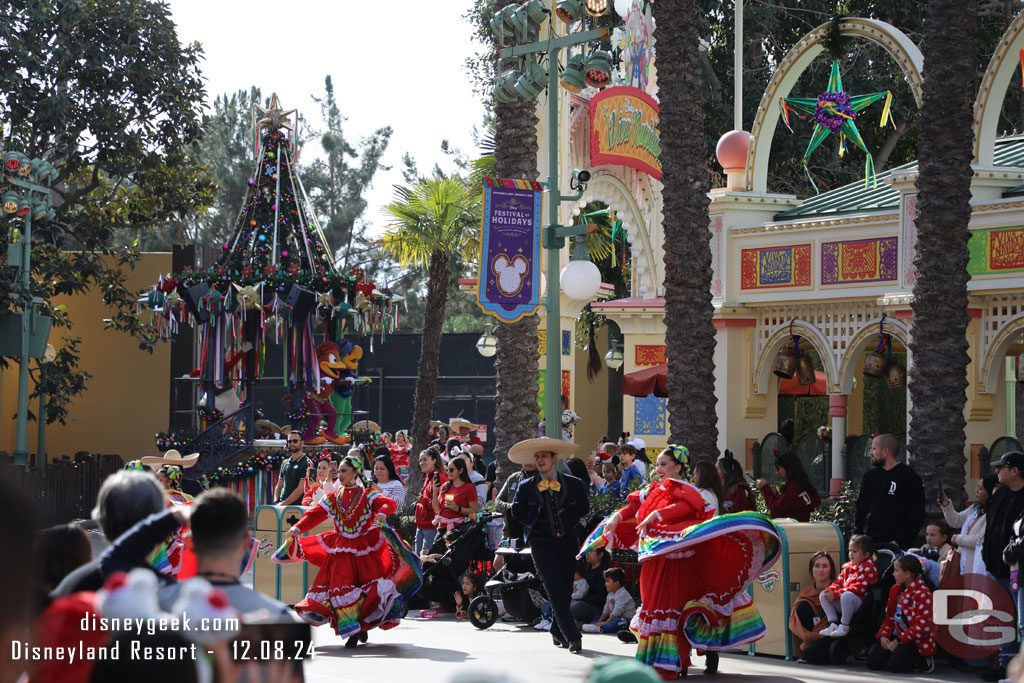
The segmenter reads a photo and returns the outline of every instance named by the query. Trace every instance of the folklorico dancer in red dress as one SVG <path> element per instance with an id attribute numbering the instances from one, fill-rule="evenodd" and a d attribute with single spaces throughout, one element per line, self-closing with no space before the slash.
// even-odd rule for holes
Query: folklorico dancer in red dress
<path id="1" fill-rule="evenodd" d="M 642 605 L 629 626 L 638 641 L 636 659 L 655 668 L 662 678 L 673 679 L 687 672 L 690 647 L 709 652 L 707 674 L 717 670 L 717 653 L 761 638 L 767 629 L 746 591 L 752 580 L 775 562 L 781 547 L 777 529 L 763 514 L 746 512 L 713 517 L 712 509 L 703 499 L 699 490 L 688 481 L 691 465 L 687 448 L 671 445 L 656 458 L 655 481 L 643 489 L 629 493 L 627 506 L 605 519 L 589 537 L 580 554 L 602 545 L 636 548 L 641 564 L 640 585 Z"/>
<path id="2" fill-rule="evenodd" d="M 385 522 L 386 517 L 396 510 L 396 502 L 361 484 L 363 461 L 357 456 L 347 456 L 339 465 L 340 490 L 330 492 L 287 532 L 288 540 L 275 554 L 274 561 L 279 563 L 307 561 L 320 568 L 305 598 L 295 605 L 295 611 L 315 626 L 330 622 L 339 635 L 348 638 L 346 648 L 367 640 L 366 632 L 373 627 L 388 629 L 400 623 L 404 601 L 420 588 L 423 568 L 412 550 Z M 299 536 L 330 517 L 335 529 L 313 536 Z"/>

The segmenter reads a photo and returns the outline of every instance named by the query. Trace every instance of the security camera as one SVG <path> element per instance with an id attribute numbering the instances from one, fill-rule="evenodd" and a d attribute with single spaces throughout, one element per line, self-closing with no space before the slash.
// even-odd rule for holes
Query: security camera
<path id="1" fill-rule="evenodd" d="M 585 169 L 573 169 L 572 176 L 570 183 L 570 188 L 573 190 L 583 190 L 591 179 L 592 175 L 591 172 Z"/>

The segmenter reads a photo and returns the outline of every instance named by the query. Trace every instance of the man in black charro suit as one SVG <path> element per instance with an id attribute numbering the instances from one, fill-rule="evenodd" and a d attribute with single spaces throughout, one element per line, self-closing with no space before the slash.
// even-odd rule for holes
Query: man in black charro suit
<path id="1" fill-rule="evenodd" d="M 523 525 L 525 538 L 530 544 L 533 562 L 548 594 L 553 614 L 551 633 L 554 645 L 567 648 L 574 653 L 582 651 L 581 634 L 570 611 L 571 591 L 580 541 L 578 531 L 580 520 L 590 511 L 587 485 L 579 479 L 568 474 L 556 472 L 557 458 L 570 456 L 577 449 L 573 443 L 547 438 L 535 438 L 516 443 L 509 451 L 510 461 L 520 464 L 535 462 L 538 471 L 520 484 L 511 508 L 511 515 Z"/>

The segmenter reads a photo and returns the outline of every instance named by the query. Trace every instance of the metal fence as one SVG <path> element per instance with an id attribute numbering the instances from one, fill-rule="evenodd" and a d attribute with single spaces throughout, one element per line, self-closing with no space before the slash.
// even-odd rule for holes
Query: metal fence
<path id="1" fill-rule="evenodd" d="M 107 476 L 121 469 L 124 463 L 121 456 L 78 453 L 74 459 L 64 458 L 48 464 L 45 468 L 35 467 L 31 468 L 10 464 L 0 465 L 4 474 L 32 496 L 36 510 L 37 523 L 41 528 L 89 517 L 100 487 Z"/>

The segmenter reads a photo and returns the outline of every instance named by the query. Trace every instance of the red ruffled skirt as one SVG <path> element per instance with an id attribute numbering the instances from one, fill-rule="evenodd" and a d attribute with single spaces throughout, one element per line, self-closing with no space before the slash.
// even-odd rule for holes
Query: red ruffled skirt
<path id="1" fill-rule="evenodd" d="M 398 625 L 401 615 L 402 595 L 393 580 L 402 560 L 376 526 L 355 538 L 348 538 L 335 531 L 326 532 L 315 536 L 298 537 L 278 551 L 277 562 L 306 561 L 318 567 L 318 572 L 304 599 L 295 605 L 295 610 L 313 624 L 330 623 L 340 636 L 348 637 L 376 627 L 388 629 Z"/>

